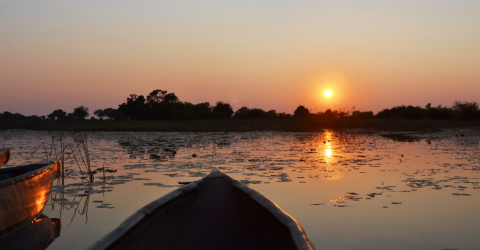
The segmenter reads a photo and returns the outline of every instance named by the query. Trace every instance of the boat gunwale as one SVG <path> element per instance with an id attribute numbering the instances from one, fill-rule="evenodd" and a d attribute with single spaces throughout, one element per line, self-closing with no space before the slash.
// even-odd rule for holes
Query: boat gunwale
<path id="1" fill-rule="evenodd" d="M 20 175 L 1 181 L 0 182 L 0 188 L 2 188 L 11 185 L 34 178 L 34 177 L 43 173 L 56 164 L 60 164 L 60 160 L 56 159 L 51 159 L 53 160 L 43 161 L 38 163 L 34 163 L 26 165 L 17 166 L 9 168 L 5 168 L 1 170 L 4 170 L 11 169 L 15 168 L 24 167 L 31 165 L 45 164 L 45 166 L 39 168 Z"/>
<path id="2" fill-rule="evenodd" d="M 252 189 L 240 182 L 236 180 L 232 179 L 233 181 L 232 185 L 256 202 L 268 211 L 286 227 L 288 228 L 291 234 L 293 240 L 298 249 L 304 250 L 311 250 L 315 248 L 308 238 L 305 231 L 301 225 L 297 221 L 297 220 L 282 209 L 274 202 L 254 189 Z"/>
<path id="3" fill-rule="evenodd" d="M 258 192 L 252 189 L 240 182 L 223 173 L 215 169 L 208 175 L 187 185 L 174 190 L 144 206 L 138 210 L 122 222 L 119 226 L 109 233 L 101 238 L 90 246 L 87 250 L 94 250 L 107 249 L 114 246 L 120 240 L 122 236 L 135 229 L 140 223 L 149 218 L 152 214 L 185 195 L 189 194 L 198 190 L 198 185 L 205 180 L 207 176 L 211 178 L 226 177 L 232 181 L 232 186 L 245 195 L 250 198 L 276 218 L 289 230 L 297 249 L 302 250 L 315 250 L 315 248 L 308 238 L 305 232 L 299 223 L 294 218 L 284 211 L 272 201 Z"/>
<path id="4" fill-rule="evenodd" d="M 7 151 L 10 151 L 12 149 L 8 148 L 0 148 L 0 154 L 2 154 Z"/>
<path id="5" fill-rule="evenodd" d="M 2 165 L 8 162 L 10 158 L 11 150 L 10 148 L 0 148 L 0 156 L 3 157 L 3 162 L 0 162 L 0 169 Z"/>

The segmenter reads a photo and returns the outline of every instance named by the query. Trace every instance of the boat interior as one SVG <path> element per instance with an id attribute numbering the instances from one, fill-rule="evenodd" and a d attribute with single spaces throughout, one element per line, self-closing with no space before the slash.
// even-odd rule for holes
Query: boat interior
<path id="1" fill-rule="evenodd" d="M 118 239 L 109 249 L 234 249 L 296 249 L 294 241 L 288 228 L 284 225 L 271 213 L 233 185 L 230 177 L 225 175 L 221 177 L 205 178 L 205 181 L 201 181 L 195 189 L 159 207 L 150 215 L 146 217 Z"/>
<path id="2" fill-rule="evenodd" d="M 0 169 L 0 181 L 2 181 L 16 177 L 35 170 L 46 166 L 52 164 L 50 163 L 46 163 L 44 164 L 33 164 L 8 168 Z"/>

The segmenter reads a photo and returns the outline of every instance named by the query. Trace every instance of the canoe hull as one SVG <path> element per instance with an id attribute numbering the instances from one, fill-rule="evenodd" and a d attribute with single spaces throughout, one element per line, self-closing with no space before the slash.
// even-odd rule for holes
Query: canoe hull
<path id="1" fill-rule="evenodd" d="M 108 249 L 250 249 L 315 249 L 298 222 L 282 210 L 274 203 L 259 193 L 221 173 L 217 171 L 202 179 L 176 190 L 153 202 L 141 209 L 122 223 L 119 227 L 92 246 L 89 250 Z"/>
<path id="2" fill-rule="evenodd" d="M 30 222 L 41 214 L 45 205 L 49 198 L 54 179 L 59 176 L 61 167 L 60 160 L 47 164 L 43 167 L 35 171 L 29 172 L 11 179 L 0 181 L 0 235 L 20 227 Z M 2 169 L 3 172 L 8 169 Z"/>

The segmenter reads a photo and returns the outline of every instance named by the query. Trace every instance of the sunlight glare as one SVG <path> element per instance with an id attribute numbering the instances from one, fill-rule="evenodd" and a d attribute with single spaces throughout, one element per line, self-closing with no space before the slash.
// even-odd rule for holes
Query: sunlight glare
<path id="1" fill-rule="evenodd" d="M 332 92 L 330 90 L 326 90 L 324 93 L 325 97 L 330 98 L 332 96 Z"/>

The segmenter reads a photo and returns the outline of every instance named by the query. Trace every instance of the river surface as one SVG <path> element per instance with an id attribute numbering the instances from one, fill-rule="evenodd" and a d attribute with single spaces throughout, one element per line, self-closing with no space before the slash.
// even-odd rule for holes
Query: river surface
<path id="1" fill-rule="evenodd" d="M 239 133 L 92 132 L 84 133 L 39 132 L 19 130 L 0 131 L 0 148 L 11 148 L 11 159 L 3 168 L 41 161 L 45 159 L 60 158 L 61 142 L 65 150 L 65 177 L 55 180 L 51 195 L 43 212 L 47 217 L 61 219 L 61 234 L 47 249 L 85 249 L 116 227 L 131 214 L 152 201 L 182 186 L 179 182 L 191 182 L 201 178 L 216 168 L 263 194 L 300 222 L 316 249 L 480 249 L 480 186 L 480 130 L 467 129 L 425 133 L 395 134 L 354 131 L 309 133 L 257 132 Z M 86 172 L 89 164 L 95 178 L 91 182 Z"/>

